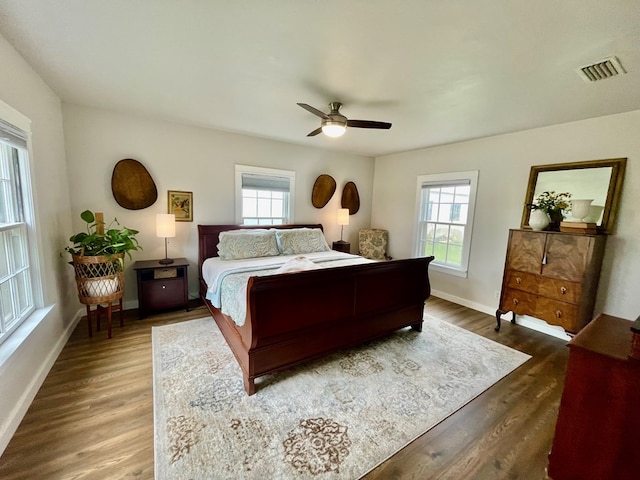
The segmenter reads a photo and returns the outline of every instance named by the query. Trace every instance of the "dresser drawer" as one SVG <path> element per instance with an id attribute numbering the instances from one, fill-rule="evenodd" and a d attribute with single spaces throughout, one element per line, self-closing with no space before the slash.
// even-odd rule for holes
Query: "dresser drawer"
<path id="1" fill-rule="evenodd" d="M 500 308 L 504 311 L 512 311 L 516 314 L 521 315 L 533 315 L 536 305 L 538 299 L 537 295 L 528 293 L 513 289 L 506 289 L 503 295 Z"/>
<path id="2" fill-rule="evenodd" d="M 512 311 L 518 315 L 526 315 L 540 319 L 552 325 L 559 325 L 569 332 L 577 332 L 582 326 L 578 320 L 578 306 L 573 304 L 560 301 L 512 289 L 507 289 L 504 293 L 500 308 L 504 311 Z"/>
<path id="3" fill-rule="evenodd" d="M 580 303 L 582 292 L 582 288 L 581 284 L 564 280 L 561 280 L 549 278 L 545 278 L 540 283 L 538 289 L 538 293 L 542 296 L 569 303 L 576 304 Z"/>
<path id="4" fill-rule="evenodd" d="M 550 324 L 562 326 L 565 330 L 576 333 L 582 326 L 578 326 L 578 309 L 577 305 L 563 302 L 546 298 L 540 296 L 535 312 L 532 316 L 543 320 Z"/>
<path id="5" fill-rule="evenodd" d="M 565 280 L 561 280 L 524 272 L 512 270 L 508 270 L 505 280 L 505 287 L 558 300 L 565 302 L 578 304 L 581 300 L 582 290 L 581 284 Z"/>
<path id="6" fill-rule="evenodd" d="M 534 294 L 538 292 L 538 287 L 540 283 L 540 276 L 534 274 L 513 270 L 507 270 L 505 281 L 505 284 L 507 288 L 518 290 L 525 292 Z"/>

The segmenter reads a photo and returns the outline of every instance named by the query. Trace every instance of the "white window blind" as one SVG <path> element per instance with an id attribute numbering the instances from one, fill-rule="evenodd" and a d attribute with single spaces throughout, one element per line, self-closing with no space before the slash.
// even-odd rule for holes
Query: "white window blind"
<path id="1" fill-rule="evenodd" d="M 258 167 L 236 165 L 236 219 L 239 223 L 247 225 L 278 225 L 293 222 L 293 214 L 292 201 L 295 188 L 295 172 Z"/>

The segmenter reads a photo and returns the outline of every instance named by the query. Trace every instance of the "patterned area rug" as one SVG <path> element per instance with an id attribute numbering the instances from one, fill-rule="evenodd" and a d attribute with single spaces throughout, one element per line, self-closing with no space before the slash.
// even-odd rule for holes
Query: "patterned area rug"
<path id="1" fill-rule="evenodd" d="M 406 328 L 382 340 L 257 380 L 257 393 L 249 398 L 244 392 L 240 369 L 212 317 L 153 328 L 154 411 L 155 417 L 155 475 L 157 480 L 218 479 L 356 479 L 365 474 L 474 398 L 527 360 L 529 356 L 432 317 L 426 316 L 422 334 Z"/>

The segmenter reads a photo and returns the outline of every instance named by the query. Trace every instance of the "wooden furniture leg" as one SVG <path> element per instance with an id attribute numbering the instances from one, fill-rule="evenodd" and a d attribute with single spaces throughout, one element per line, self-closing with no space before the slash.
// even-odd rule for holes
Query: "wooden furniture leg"
<path id="1" fill-rule="evenodd" d="M 508 312 L 498 309 L 496 311 L 496 319 L 497 325 L 494 330 L 499 333 L 501 326 L 501 316 Z M 512 311 L 512 319 L 509 321 L 513 324 L 517 323 L 516 322 L 516 316 L 515 312 Z"/>
<path id="2" fill-rule="evenodd" d="M 243 375 L 243 381 L 245 390 L 249 396 L 254 394 L 255 392 L 255 380 L 254 378 L 250 378 L 246 375 Z"/>
<path id="3" fill-rule="evenodd" d="M 92 324 L 91 315 L 90 305 L 87 304 L 86 307 L 87 314 L 88 334 L 90 338 L 93 336 L 92 328 Z"/>
<path id="4" fill-rule="evenodd" d="M 112 339 L 112 304 L 110 301 L 107 307 L 107 321 L 108 339 Z"/>
<path id="5" fill-rule="evenodd" d="M 96 327 L 97 331 L 100 331 L 100 318 L 103 312 L 105 312 L 107 317 L 107 326 L 108 338 L 112 339 L 112 313 L 119 310 L 120 327 L 124 327 L 123 301 L 121 296 L 115 306 L 112 302 L 107 302 L 107 306 L 97 305 L 95 310 L 92 312 L 90 309 L 90 305 L 87 305 L 87 316 L 89 327 L 89 336 L 92 336 L 91 316 L 94 313 L 96 317 Z"/>

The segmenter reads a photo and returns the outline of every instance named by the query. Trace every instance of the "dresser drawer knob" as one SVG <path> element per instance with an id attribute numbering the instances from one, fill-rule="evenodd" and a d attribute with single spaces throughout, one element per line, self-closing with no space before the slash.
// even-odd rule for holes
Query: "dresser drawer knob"
<path id="1" fill-rule="evenodd" d="M 521 284 L 522 283 L 522 279 L 520 277 L 516 277 L 516 282 L 517 284 Z"/>
<path id="2" fill-rule="evenodd" d="M 164 285 L 162 285 L 162 289 L 166 289 L 166 286 Z"/>
<path id="3" fill-rule="evenodd" d="M 561 294 L 564 295 L 566 294 L 567 290 L 567 288 L 565 287 L 561 287 L 560 290 Z"/>
<path id="4" fill-rule="evenodd" d="M 518 305 L 519 303 L 518 299 L 513 299 L 513 303 L 514 305 Z"/>
<path id="5" fill-rule="evenodd" d="M 556 318 L 562 318 L 562 311 L 559 310 L 555 312 Z"/>

